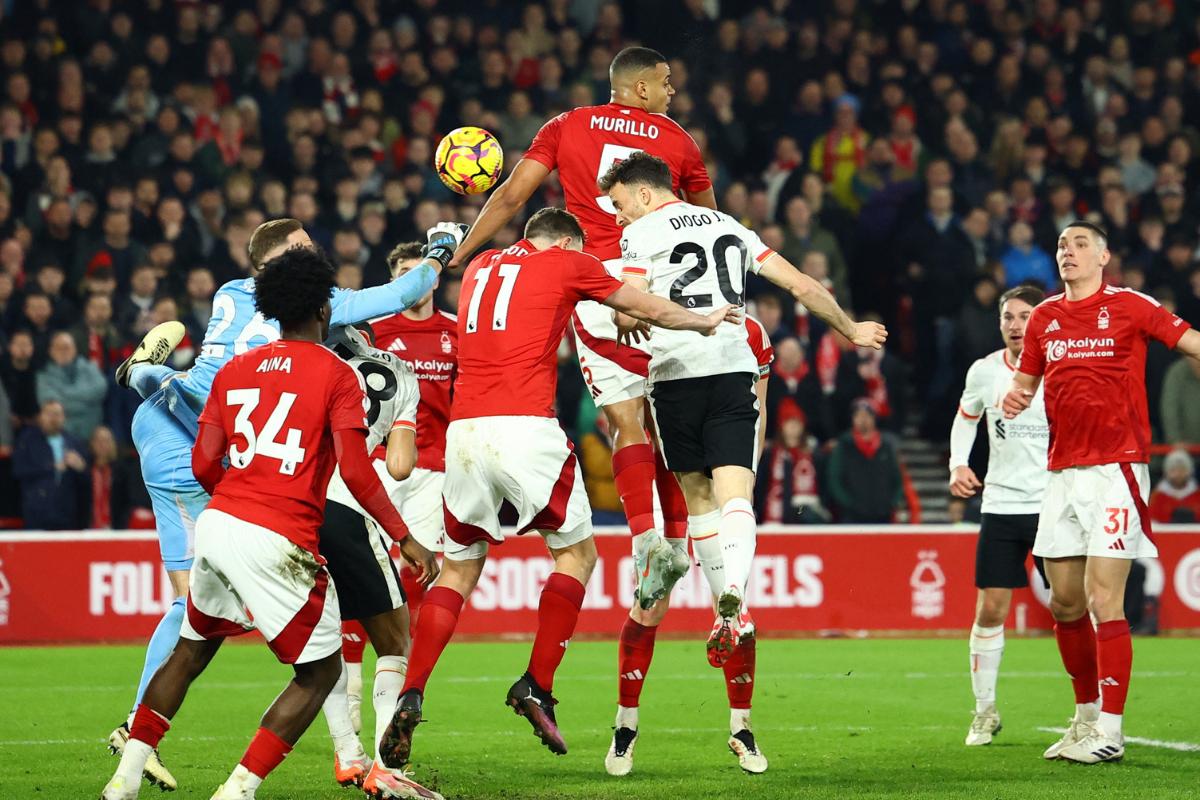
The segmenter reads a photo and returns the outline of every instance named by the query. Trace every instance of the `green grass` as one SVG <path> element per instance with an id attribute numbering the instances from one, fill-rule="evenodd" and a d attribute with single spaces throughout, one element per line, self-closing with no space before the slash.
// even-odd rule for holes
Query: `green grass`
<path id="1" fill-rule="evenodd" d="M 1088 767 L 1042 760 L 1039 753 L 1057 736 L 1037 728 L 1063 725 L 1073 708 L 1070 690 L 1051 639 L 1009 640 L 999 690 L 1004 729 L 992 747 L 966 749 L 962 743 L 972 708 L 965 642 L 954 640 L 761 640 L 754 720 L 759 741 L 772 763 L 765 776 L 744 775 L 726 748 L 728 714 L 719 673 L 707 666 L 699 642 L 661 641 L 644 695 L 635 773 L 624 779 L 609 778 L 602 769 L 615 703 L 614 642 L 573 642 L 557 682 L 558 716 L 572 752 L 556 758 L 538 744 L 527 725 L 503 705 L 504 691 L 525 666 L 527 643 L 452 643 L 432 681 L 414 748 L 416 777 L 453 798 L 717 798 L 721 800 L 824 797 L 921 798 L 1180 798 L 1200 796 L 1200 753 L 1130 743 L 1124 763 Z M 0 649 L 0 798 L 95 798 L 117 762 L 104 750 L 103 739 L 124 713 L 143 653 L 138 647 Z M 207 798 L 237 761 L 262 712 L 289 677 L 260 644 L 228 646 L 194 688 L 161 748 L 181 787 L 175 798 Z M 1200 647 L 1194 639 L 1138 640 L 1126 734 L 1155 740 L 1200 743 Z M 328 737 L 321 718 L 258 794 L 264 800 L 355 797 L 332 783 Z"/>

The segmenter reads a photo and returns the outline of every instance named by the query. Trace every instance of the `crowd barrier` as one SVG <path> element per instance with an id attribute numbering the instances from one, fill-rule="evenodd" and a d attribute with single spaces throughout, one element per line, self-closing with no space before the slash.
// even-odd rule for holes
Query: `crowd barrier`
<path id="1" fill-rule="evenodd" d="M 962 631 L 971 625 L 975 598 L 973 579 L 976 534 L 974 528 L 933 526 L 764 527 L 760 532 L 748 600 L 756 622 L 764 635 L 858 635 L 864 633 Z M 146 640 L 171 600 L 171 588 L 158 558 L 157 542 L 151 531 L 0 532 L 0 644 L 117 641 Z M 460 621 L 459 633 L 481 636 L 527 635 L 535 628 L 540 588 L 552 565 L 538 536 L 525 534 L 494 548 L 478 587 Z M 1200 525 L 1161 526 L 1155 536 L 1160 550 L 1161 626 L 1164 630 L 1200 630 Z M 582 635 L 616 635 L 632 599 L 632 561 L 627 530 L 607 528 L 596 531 L 600 559 L 589 587 L 577 630 Z M 664 633 L 706 634 L 712 625 L 711 596 L 699 569 L 693 568 L 675 589 Z M 1019 631 L 1048 630 L 1052 624 L 1041 585 L 1017 591 L 1009 625 Z"/>

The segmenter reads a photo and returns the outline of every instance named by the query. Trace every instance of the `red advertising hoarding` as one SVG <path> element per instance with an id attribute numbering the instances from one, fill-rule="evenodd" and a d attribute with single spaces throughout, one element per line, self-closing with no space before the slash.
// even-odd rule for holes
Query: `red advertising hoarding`
<path id="1" fill-rule="evenodd" d="M 973 582 L 975 530 L 929 526 L 881 526 L 864 528 L 820 527 L 764 528 L 760 532 L 748 603 L 763 635 L 914 631 L 965 630 L 971 625 L 975 593 Z M 47 642 L 135 641 L 147 638 L 171 600 L 171 589 L 159 562 L 157 542 L 152 532 L 19 533 L 0 535 L 0 644 Z M 525 635 L 535 629 L 538 597 L 552 563 L 538 536 L 526 534 L 493 549 L 481 581 L 460 621 L 459 633 L 490 636 Z M 1160 620 L 1163 629 L 1200 629 L 1200 526 L 1164 526 L 1155 534 L 1161 556 L 1150 580 L 1162 586 Z M 583 635 L 616 635 L 632 599 L 632 569 L 628 535 L 608 528 L 597 532 L 600 560 L 588 590 L 577 630 Z M 712 622 L 710 592 L 699 570 L 694 568 L 675 590 L 664 632 L 707 634 Z M 1045 605 L 1045 591 L 1018 590 L 1010 625 L 1018 629 L 1048 629 L 1052 623 Z"/>

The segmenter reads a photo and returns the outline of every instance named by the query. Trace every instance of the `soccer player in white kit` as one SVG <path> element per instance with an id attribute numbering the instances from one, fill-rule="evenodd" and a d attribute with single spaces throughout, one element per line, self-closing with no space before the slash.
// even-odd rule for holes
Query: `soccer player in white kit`
<path id="1" fill-rule="evenodd" d="M 1089 222 L 1077 221 L 1062 229 L 1055 258 L 1066 290 L 1040 303 L 1029 320 L 1023 352 L 1003 407 L 1006 419 L 1012 419 L 1029 407 L 1043 381 L 1050 434 L 1048 464 L 1050 472 L 1033 552 L 1044 559 L 1050 586 L 1057 644 L 1074 689 L 1077 710 L 1065 735 L 1044 752 L 1044 756 L 1091 764 L 1123 758 L 1123 715 L 1132 667 L 1132 640 L 1123 607 L 1125 586 L 1133 559 L 1156 556 L 1148 510 L 1150 434 L 1145 384 L 1145 354 L 1150 338 L 1200 360 L 1200 333 L 1145 294 L 1104 284 L 1103 270 L 1110 260 L 1106 232 Z"/>
<path id="2" fill-rule="evenodd" d="M 723 571 L 704 569 L 717 599 L 718 624 L 708 642 L 710 664 L 720 667 L 737 646 L 739 619 L 755 550 L 756 523 L 752 500 L 759 445 L 757 396 L 758 364 L 748 342 L 744 326 L 726 326 L 707 339 L 692 340 L 670 331 L 655 331 L 650 340 L 651 406 L 666 464 L 679 480 L 687 502 L 689 527 L 701 564 L 723 561 Z M 854 322 L 822 286 L 765 245 L 756 234 L 721 212 L 682 202 L 672 194 L 671 174 L 666 162 L 646 153 L 635 153 L 610 168 L 600 181 L 600 188 L 607 192 L 625 229 L 622 235 L 623 281 L 699 313 L 724 303 L 743 305 L 747 270 L 754 272 L 789 291 L 801 303 L 858 346 L 881 347 L 888 334 L 878 322 Z M 645 332 L 632 318 L 617 316 L 621 331 Z M 697 541 L 715 528 L 717 536 Z"/>
<path id="3" fill-rule="evenodd" d="M 1022 350 L 1026 327 L 1033 310 L 1044 298 L 1043 290 L 1026 284 L 1009 290 L 1000 297 L 1000 329 L 1006 346 L 974 362 L 966 374 L 965 387 L 950 431 L 950 492 L 958 498 L 972 498 L 983 485 L 982 519 L 977 542 L 975 581 L 978 590 L 975 619 L 969 639 L 971 679 L 976 702 L 975 714 L 964 743 L 969 746 L 989 744 L 1002 725 L 996 704 L 996 683 L 1004 646 L 1004 624 L 1010 609 L 1013 589 L 1029 585 L 1024 565 L 1035 540 L 1040 507 L 1047 479 L 1046 452 L 1049 432 L 1041 392 L 1036 393 L 1031 407 L 1012 420 L 1005 420 L 999 404 L 1008 390 Z M 981 419 L 987 431 L 990 444 L 985 486 L 967 463 Z M 1035 559 L 1039 573 L 1043 568 L 1040 557 Z"/>

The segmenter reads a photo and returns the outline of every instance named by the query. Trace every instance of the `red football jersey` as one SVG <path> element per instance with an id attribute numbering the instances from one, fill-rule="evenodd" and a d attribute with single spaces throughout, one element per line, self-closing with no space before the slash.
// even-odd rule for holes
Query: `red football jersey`
<path id="1" fill-rule="evenodd" d="M 450 419 L 451 391 L 457 368 L 457 318 L 437 309 L 430 318 L 418 321 L 396 314 L 372 322 L 377 348 L 391 353 L 411 366 L 418 380 L 420 399 L 418 408 L 416 445 L 418 449 L 417 467 L 439 472 L 445 469 L 444 461 L 446 429 Z"/>
<path id="2" fill-rule="evenodd" d="M 758 363 L 760 378 L 767 376 L 770 371 L 770 366 L 774 359 L 774 351 L 773 346 L 767 333 L 760 322 L 752 316 L 747 313 L 745 320 L 748 341 Z"/>
<path id="3" fill-rule="evenodd" d="M 667 116 L 613 103 L 568 110 L 545 123 L 524 155 L 543 164 L 551 170 L 558 169 L 567 209 L 578 217 L 585 232 L 585 251 L 604 261 L 620 257 L 620 230 L 615 221 L 615 211 L 607 196 L 600 192 L 597 183 L 610 167 L 635 152 L 643 151 L 665 160 L 670 168 L 676 194 L 681 188 L 691 193 L 703 191 L 712 185 L 696 142 L 686 131 Z"/>
<path id="4" fill-rule="evenodd" d="M 1049 431 L 1048 469 L 1055 471 L 1071 467 L 1118 463 L 1147 463 L 1150 432 L 1145 384 L 1145 361 L 1148 338 L 1153 338 L 1173 348 L 1190 326 L 1148 296 L 1132 290 L 1105 285 L 1087 299 L 1071 302 L 1062 294 L 1052 296 L 1036 307 L 1028 322 L 1018 369 L 1027 375 L 1042 376 Z"/>
<path id="5" fill-rule="evenodd" d="M 229 467 L 217 486 L 209 506 L 256 525 L 272 530 L 313 553 L 318 553 L 318 530 L 323 521 L 327 487 L 336 462 L 331 433 L 344 429 L 367 429 L 363 390 L 356 372 L 329 350 L 316 343 L 294 340 L 279 340 L 235 357 L 218 372 L 199 422 L 221 426 L 228 440 Z"/>
<path id="6" fill-rule="evenodd" d="M 489 250 L 474 258 L 463 274 L 458 313 L 459 359 L 451 413 L 452 420 L 496 415 L 552 417 L 557 378 L 557 350 L 576 303 L 582 300 L 603 301 L 624 285 L 606 272 L 600 260 L 585 253 L 555 247 L 536 252 L 526 240 L 501 251 Z"/>

